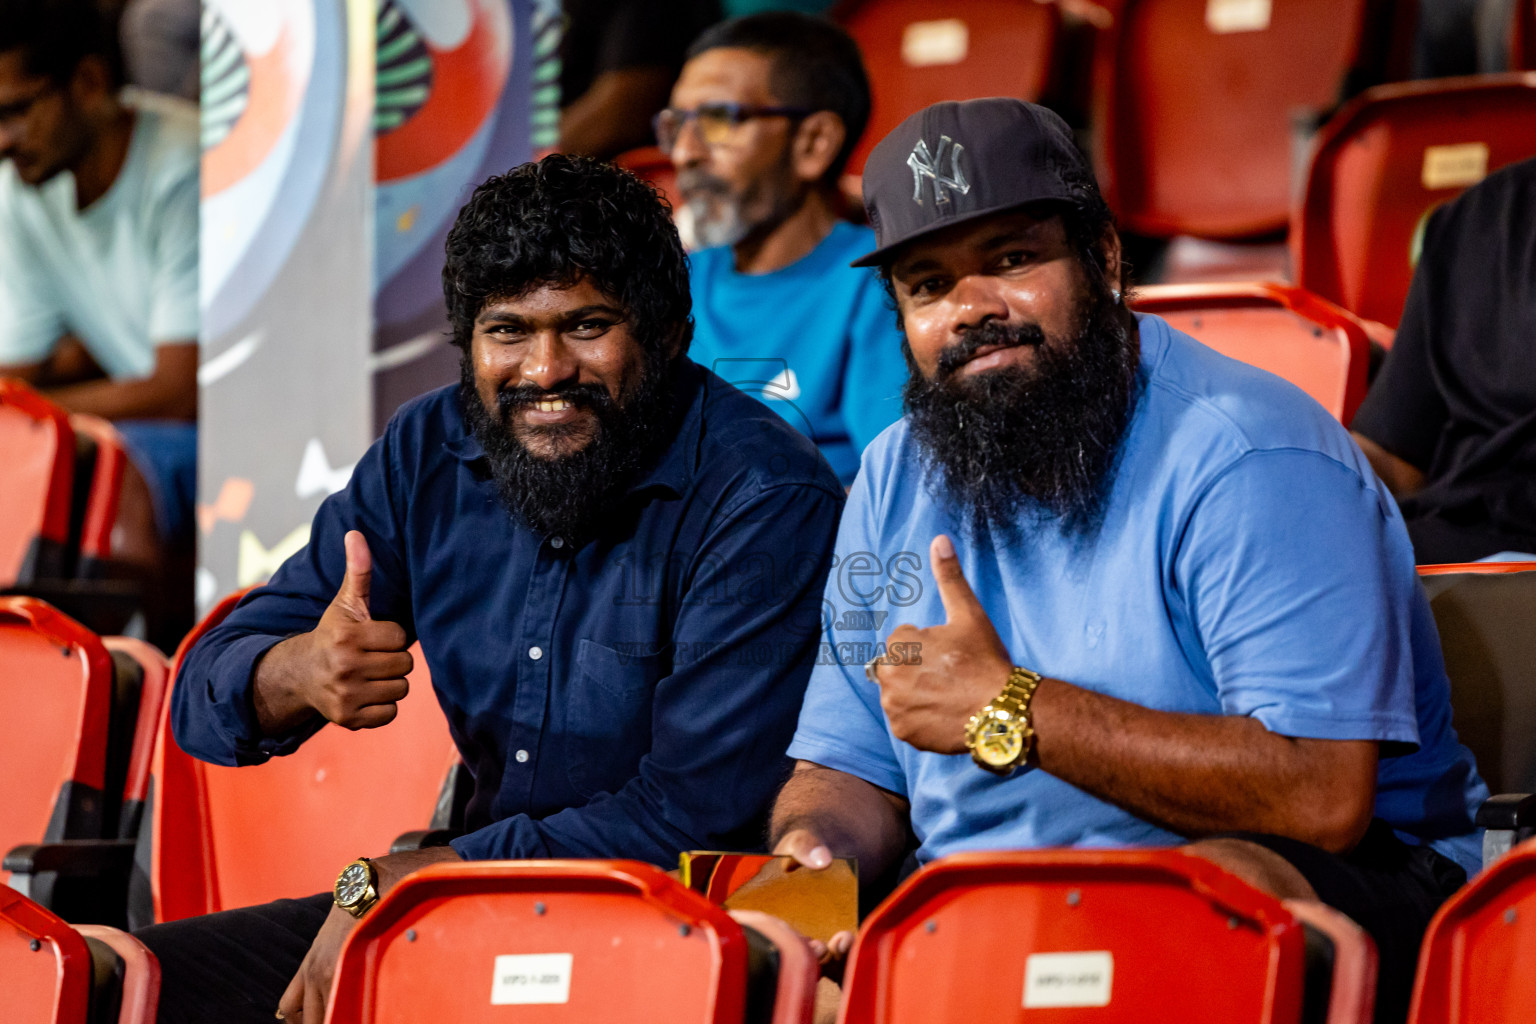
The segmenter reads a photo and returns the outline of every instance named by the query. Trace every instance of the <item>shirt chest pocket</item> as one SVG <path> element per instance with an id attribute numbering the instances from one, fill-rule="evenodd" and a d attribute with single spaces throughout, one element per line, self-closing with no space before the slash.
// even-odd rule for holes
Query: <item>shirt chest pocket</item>
<path id="1" fill-rule="evenodd" d="M 584 799 L 601 792 L 615 792 L 636 775 L 640 759 L 650 749 L 653 690 L 666 671 L 665 655 L 644 653 L 641 649 L 613 648 L 585 638 L 578 643 L 574 669 L 569 679 L 566 713 L 567 771 L 570 783 Z"/>

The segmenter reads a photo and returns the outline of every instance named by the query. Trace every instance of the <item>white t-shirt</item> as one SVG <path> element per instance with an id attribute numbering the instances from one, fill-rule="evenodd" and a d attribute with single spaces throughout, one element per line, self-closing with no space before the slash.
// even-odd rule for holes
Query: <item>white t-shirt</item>
<path id="1" fill-rule="evenodd" d="M 122 98 L 137 114 L 127 158 L 109 190 L 83 211 L 76 208 L 74 175 L 66 170 L 35 189 L 21 181 L 9 161 L 0 166 L 0 365 L 36 363 L 46 358 L 63 335 L 73 333 L 112 379 L 148 376 L 154 368 L 156 345 L 196 340 L 198 332 L 198 250 L 199 144 L 197 107 L 183 100 L 129 89 Z"/>

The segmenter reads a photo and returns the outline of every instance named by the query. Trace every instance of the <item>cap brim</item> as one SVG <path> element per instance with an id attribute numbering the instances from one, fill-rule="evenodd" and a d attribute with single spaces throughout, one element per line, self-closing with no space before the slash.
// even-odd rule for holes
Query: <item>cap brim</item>
<path id="1" fill-rule="evenodd" d="M 1065 197 L 1049 196 L 1045 197 L 1010 203 L 972 212 L 925 228 L 906 237 L 876 249 L 851 262 L 850 267 L 859 268 L 880 266 L 892 262 L 898 252 L 913 243 L 958 226 L 968 224 L 976 220 L 1018 210 L 1030 206 L 1046 203 L 1073 204 L 1073 200 Z"/>

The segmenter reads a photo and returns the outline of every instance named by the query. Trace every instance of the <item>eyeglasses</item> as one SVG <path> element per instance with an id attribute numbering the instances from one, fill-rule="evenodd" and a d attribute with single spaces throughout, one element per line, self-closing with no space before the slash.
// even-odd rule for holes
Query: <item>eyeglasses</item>
<path id="1" fill-rule="evenodd" d="M 751 119 L 773 117 L 803 118 L 814 112 L 806 108 L 774 106 L 751 106 L 728 102 L 703 104 L 692 110 L 669 108 L 661 110 L 652 121 L 658 146 L 665 153 L 670 154 L 688 122 L 695 122 L 705 145 L 716 146 L 727 142 L 736 127 Z"/>

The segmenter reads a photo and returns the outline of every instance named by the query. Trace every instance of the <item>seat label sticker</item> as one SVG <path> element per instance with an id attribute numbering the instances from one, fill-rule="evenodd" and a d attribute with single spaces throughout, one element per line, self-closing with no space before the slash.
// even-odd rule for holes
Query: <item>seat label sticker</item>
<path id="1" fill-rule="evenodd" d="M 1113 975 L 1113 954 L 1108 951 L 1033 953 L 1026 959 L 1023 999 L 1023 1008 L 1084 1007 L 1106 1006 L 1110 1004 Z"/>
<path id="2" fill-rule="evenodd" d="M 1464 144 L 1429 146 L 1424 151 L 1421 180 L 1423 187 L 1427 190 L 1468 187 L 1482 180 L 1488 174 L 1489 148 L 1486 143 L 1474 142 Z"/>
<path id="3" fill-rule="evenodd" d="M 573 955 L 568 953 L 502 955 L 495 957 L 493 985 L 491 996 L 491 1005 L 566 1004 L 569 999 Z"/>
<path id="4" fill-rule="evenodd" d="M 969 35 L 967 23 L 961 19 L 950 18 L 938 20 L 911 22 L 904 28 L 901 47 L 902 60 L 907 66 L 916 67 L 957 64 L 963 62 L 968 53 Z"/>
<path id="5" fill-rule="evenodd" d="M 1207 0 L 1205 19 L 1208 30 L 1217 34 L 1266 30 L 1270 25 L 1272 10 L 1272 0 Z"/>

